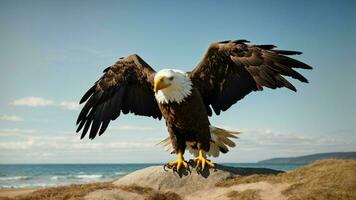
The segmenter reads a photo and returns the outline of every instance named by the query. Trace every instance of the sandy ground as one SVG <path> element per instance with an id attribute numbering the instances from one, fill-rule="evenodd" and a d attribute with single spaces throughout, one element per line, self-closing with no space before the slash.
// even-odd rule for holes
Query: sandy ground
<path id="1" fill-rule="evenodd" d="M 243 184 L 229 187 L 215 187 L 210 189 L 209 193 L 200 191 L 193 193 L 184 199 L 190 200 L 217 199 L 225 200 L 223 199 L 230 199 L 225 195 L 231 191 L 237 191 L 241 192 L 250 189 L 256 190 L 260 190 L 260 195 L 262 200 L 284 200 L 285 198 L 281 195 L 281 191 L 287 188 L 289 185 L 284 183 L 282 184 L 273 184 L 266 182 L 259 182 L 255 183 Z M 37 189 L 0 189 L 0 197 L 7 197 L 11 198 L 18 195 L 22 195 L 30 193 Z"/>
<path id="2" fill-rule="evenodd" d="M 262 200 L 283 200 L 285 199 L 282 194 L 280 193 L 290 185 L 284 183 L 282 184 L 273 184 L 266 182 L 259 182 L 255 183 L 242 184 L 229 187 L 217 187 L 211 188 L 209 192 L 198 191 L 190 195 L 185 197 L 184 199 L 191 200 L 203 200 L 215 199 L 226 200 L 230 199 L 225 195 L 231 191 L 236 191 L 241 192 L 249 189 L 258 190 L 260 191 L 260 195 Z M 7 197 L 11 198 L 18 195 L 22 195 L 30 193 L 37 189 L 0 189 L 0 197 Z"/>
<path id="3" fill-rule="evenodd" d="M 36 190 L 37 189 L 0 189 L 0 197 L 7 197 L 11 198 L 16 196 L 30 193 Z"/>
<path id="4" fill-rule="evenodd" d="M 214 200 L 212 199 L 219 200 L 225 200 L 231 199 L 226 196 L 227 193 L 234 191 L 242 192 L 250 189 L 255 190 L 259 190 L 259 194 L 262 200 L 282 200 L 287 199 L 280 193 L 290 185 L 285 183 L 279 184 L 273 184 L 266 182 L 262 182 L 243 184 L 241 184 L 229 187 L 215 187 L 210 189 L 209 192 L 198 191 L 186 197 L 185 199 L 190 200 Z"/>

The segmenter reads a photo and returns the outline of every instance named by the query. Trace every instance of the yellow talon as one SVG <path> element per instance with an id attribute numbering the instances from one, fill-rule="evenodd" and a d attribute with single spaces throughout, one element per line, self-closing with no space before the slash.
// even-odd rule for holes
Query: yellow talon
<path id="1" fill-rule="evenodd" d="M 206 160 L 205 151 L 203 150 L 199 150 L 199 154 L 198 158 L 195 158 L 194 161 L 196 163 L 196 167 L 199 168 L 204 169 L 206 165 L 212 168 L 215 168 L 215 164 L 209 160 L 207 158 Z"/>
<path id="2" fill-rule="evenodd" d="M 176 161 L 170 162 L 165 165 L 166 168 L 167 166 L 170 170 L 172 168 L 177 171 L 179 171 L 183 165 L 185 169 L 189 170 L 188 165 L 188 163 L 184 160 L 183 153 L 179 152 L 178 153 L 178 157 Z"/>

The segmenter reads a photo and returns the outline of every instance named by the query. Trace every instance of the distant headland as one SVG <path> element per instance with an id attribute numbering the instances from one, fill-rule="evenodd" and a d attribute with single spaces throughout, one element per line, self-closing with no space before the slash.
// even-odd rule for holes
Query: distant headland
<path id="1" fill-rule="evenodd" d="M 273 158 L 260 161 L 257 163 L 282 164 L 286 164 L 290 163 L 297 164 L 307 164 L 313 162 L 317 160 L 328 159 L 356 159 L 356 152 L 332 152 L 328 153 L 323 153 L 308 155 L 296 157 L 287 157 Z"/>

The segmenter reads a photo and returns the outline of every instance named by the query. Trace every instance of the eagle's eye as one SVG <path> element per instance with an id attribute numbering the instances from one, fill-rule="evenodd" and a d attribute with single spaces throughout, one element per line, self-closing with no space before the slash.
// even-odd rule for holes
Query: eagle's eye
<path id="1" fill-rule="evenodd" d="M 174 79 L 173 75 L 172 77 L 168 77 L 168 80 L 172 81 Z"/>

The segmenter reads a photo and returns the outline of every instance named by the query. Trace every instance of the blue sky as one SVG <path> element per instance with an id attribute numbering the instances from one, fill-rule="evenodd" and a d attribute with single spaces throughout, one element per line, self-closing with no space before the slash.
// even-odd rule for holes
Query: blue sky
<path id="1" fill-rule="evenodd" d="M 235 149 L 214 161 L 221 162 L 250 162 L 277 156 L 291 156 L 330 151 L 356 151 L 356 78 L 356 68 L 352 58 L 356 55 L 355 1 L 198 1 L 194 2 L 140 1 L 7 1 L 0 0 L 0 93 L 0 163 L 93 163 L 166 162 L 175 158 L 155 144 L 167 136 L 164 122 L 137 116 L 122 116 L 112 123 L 106 133 L 93 141 L 79 139 L 79 135 L 74 134 L 76 118 L 79 112 L 77 103 L 86 90 L 101 76 L 101 71 L 122 56 L 137 53 L 156 70 L 164 68 L 177 68 L 189 71 L 198 63 L 210 43 L 228 39 L 247 39 L 256 44 L 271 43 L 282 49 L 300 50 L 305 54 L 295 57 L 315 68 L 311 71 L 299 71 L 309 79 L 310 85 L 292 81 L 299 91 L 295 93 L 286 89 L 270 90 L 250 94 L 220 116 L 211 118 L 212 125 L 243 131 Z"/>

